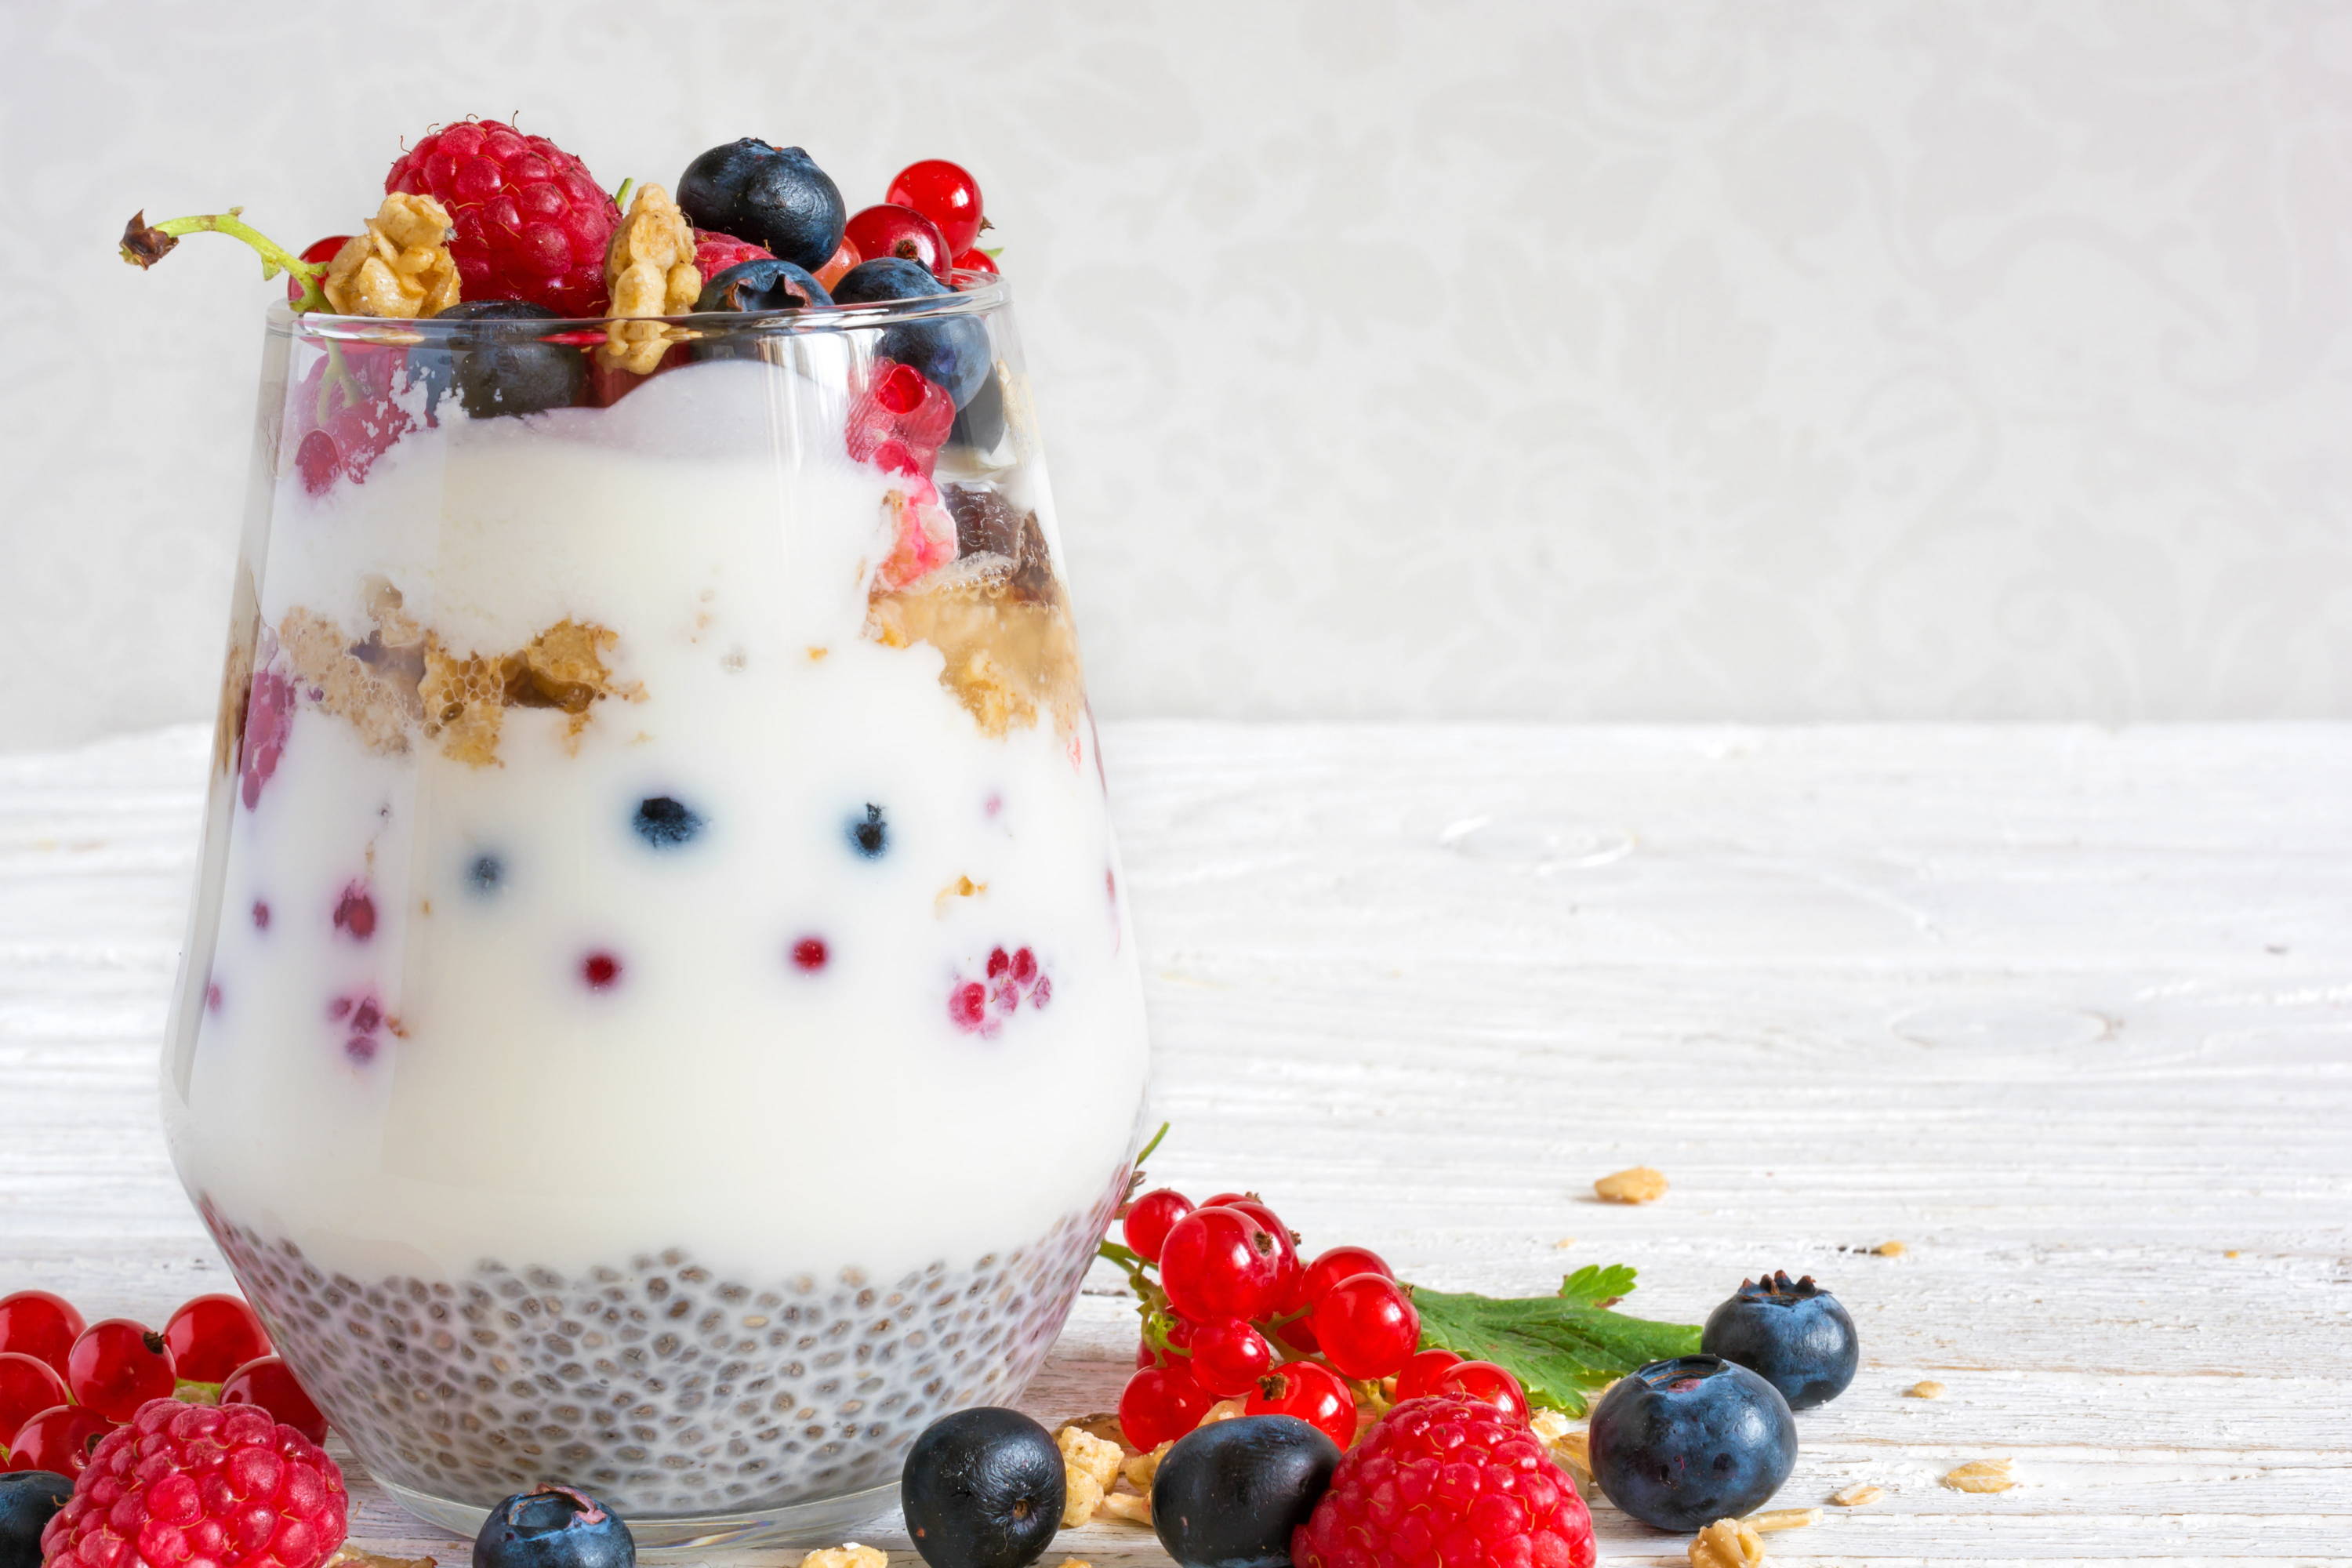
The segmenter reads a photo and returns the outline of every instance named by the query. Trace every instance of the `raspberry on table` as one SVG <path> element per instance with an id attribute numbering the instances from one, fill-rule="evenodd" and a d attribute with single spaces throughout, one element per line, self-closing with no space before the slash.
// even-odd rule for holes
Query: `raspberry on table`
<path id="1" fill-rule="evenodd" d="M 142 1406 L 131 1423 L 99 1443 L 64 1509 L 45 1528 L 41 1545 L 49 1568 L 122 1568 L 135 1562 L 160 1564 L 205 1561 L 227 1568 L 319 1568 L 344 1541 L 349 1504 L 340 1469 L 317 1445 L 254 1405 L 202 1406 L 159 1398 Z"/>
<path id="2" fill-rule="evenodd" d="M 1489 1406 L 1467 1399 L 1431 1396 L 1399 1404 L 1340 1459 L 1329 1489 L 1292 1541 L 1297 1568 L 1501 1568 L 1506 1563 L 1539 1568 L 1591 1568 L 1597 1559 L 1590 1516 L 1575 1488 L 1526 1428 L 1508 1422 Z"/>
<path id="3" fill-rule="evenodd" d="M 622 217 L 618 206 L 577 158 L 549 141 L 495 121 L 465 121 L 428 134 L 392 164 L 384 190 L 435 196 L 451 216 L 457 234 L 449 246 L 468 300 L 517 300 L 543 306 L 569 318 L 603 315 L 608 300 L 604 270 L 609 242 Z"/>

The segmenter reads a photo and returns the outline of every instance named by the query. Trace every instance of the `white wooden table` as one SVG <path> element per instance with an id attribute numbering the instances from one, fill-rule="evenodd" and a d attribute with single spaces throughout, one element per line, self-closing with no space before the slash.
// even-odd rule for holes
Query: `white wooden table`
<path id="1" fill-rule="evenodd" d="M 1759 1268 L 1816 1272 L 1850 1303 L 1864 1335 L 1864 1371 L 1845 1398 L 1805 1418 L 1790 1506 L 1868 1479 L 1891 1495 L 1770 1543 L 1790 1563 L 2352 1563 L 2352 726 L 2130 730 L 1244 727 L 1150 722 L 1107 735 L 1160 1052 L 1158 1100 L 1176 1129 L 1151 1173 L 1187 1187 L 1257 1186 L 1317 1245 L 1358 1239 L 1431 1286 L 1533 1293 L 1581 1262 L 1631 1261 L 1644 1276 L 1631 1310 L 1692 1321 Z M 181 729 L 65 755 L 0 758 L 0 1289 L 38 1282 L 99 1312 L 153 1313 L 227 1279 L 171 1178 L 155 1121 L 154 1063 L 190 875 L 205 737 Z M 1133 1325 L 1102 1269 L 1029 1404 L 1047 1418 L 1108 1407 L 1127 1370 Z M 1146 1531 L 1114 1524 L 1065 1534 L 1060 1544 L 1097 1564 L 1164 1563 Z M 1599 1505 L 1604 1562 L 1680 1563 L 1684 1540 L 1652 1533 Z M 1640 1209 L 1593 1202 L 1592 1177 L 1639 1162 L 1665 1171 L 1672 1194 Z M 2017 1489 L 1972 1497 L 1937 1485 L 1961 1460 L 2013 1458 Z M 369 1490 L 357 1531 L 379 1542 L 432 1536 Z M 1949 1385 L 1938 1403 L 1901 1397 L 1925 1377 Z"/>

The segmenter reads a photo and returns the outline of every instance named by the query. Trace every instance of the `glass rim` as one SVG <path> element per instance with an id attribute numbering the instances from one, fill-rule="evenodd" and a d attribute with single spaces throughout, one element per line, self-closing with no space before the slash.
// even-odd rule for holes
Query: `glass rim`
<path id="1" fill-rule="evenodd" d="M 604 340 L 608 327 L 617 322 L 660 323 L 675 342 L 737 335 L 780 336 L 845 331 L 982 314 L 1010 303 L 1010 284 L 1000 275 L 959 268 L 954 293 L 908 300 L 745 312 L 699 312 L 641 318 L 599 317 L 451 321 L 338 315 L 325 310 L 295 311 L 289 300 L 273 301 L 267 313 L 267 328 L 273 334 L 340 342 L 413 344 L 488 337 L 587 343 Z"/>

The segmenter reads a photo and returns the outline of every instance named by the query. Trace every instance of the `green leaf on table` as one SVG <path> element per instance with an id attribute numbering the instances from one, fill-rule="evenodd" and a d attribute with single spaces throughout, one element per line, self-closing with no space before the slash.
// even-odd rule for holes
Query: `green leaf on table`
<path id="1" fill-rule="evenodd" d="M 1532 1405 L 1582 1416 L 1591 1392 L 1654 1361 L 1698 1352 L 1702 1329 L 1630 1317 L 1603 1306 L 1632 1292 L 1636 1270 L 1622 1266 L 1587 1266 L 1564 1279 L 1558 1294 L 1545 1297 L 1502 1299 L 1413 1288 L 1412 1300 L 1421 1315 L 1423 1346 L 1447 1349 L 1468 1359 L 1496 1362 L 1518 1377 Z"/>

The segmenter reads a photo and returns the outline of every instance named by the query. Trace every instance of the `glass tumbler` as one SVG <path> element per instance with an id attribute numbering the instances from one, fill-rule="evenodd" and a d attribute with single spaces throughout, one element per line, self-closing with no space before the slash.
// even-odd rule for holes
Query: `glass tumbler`
<path id="1" fill-rule="evenodd" d="M 941 1413 L 1013 1397 L 1045 1358 L 1127 1179 L 1147 1079 L 1141 995 L 1046 481 L 1003 282 L 968 273 L 958 294 L 915 304 L 635 321 L 371 321 L 273 311 L 194 908 L 164 1066 L 164 1113 L 178 1173 L 287 1360 L 367 1470 L 419 1515 L 468 1532 L 501 1497 L 553 1480 L 594 1492 L 651 1548 L 824 1533 L 887 1508 L 906 1445 Z"/>

